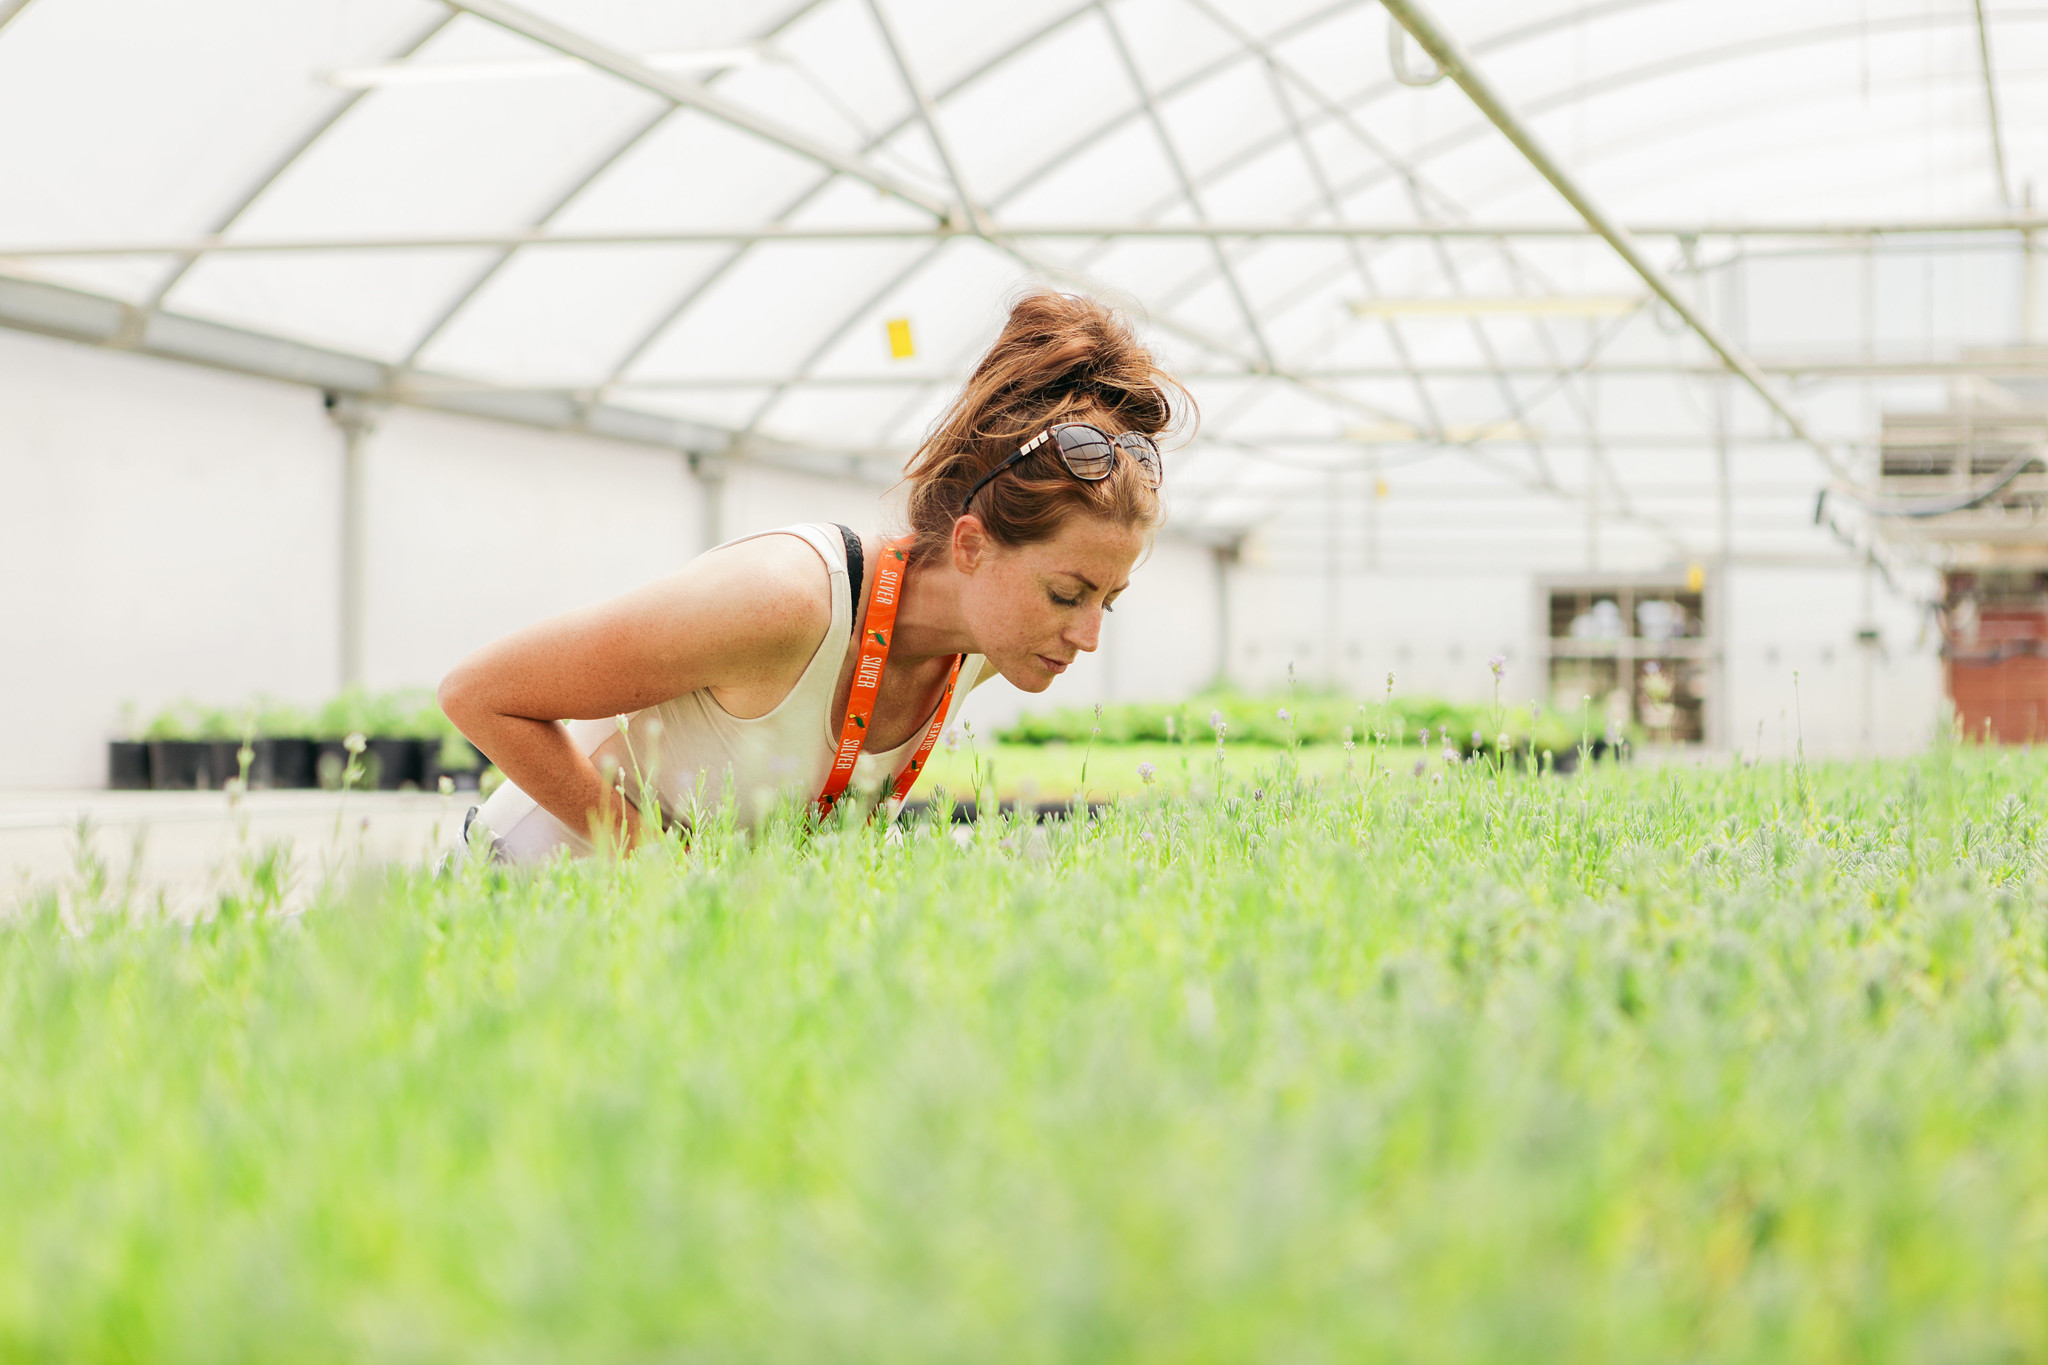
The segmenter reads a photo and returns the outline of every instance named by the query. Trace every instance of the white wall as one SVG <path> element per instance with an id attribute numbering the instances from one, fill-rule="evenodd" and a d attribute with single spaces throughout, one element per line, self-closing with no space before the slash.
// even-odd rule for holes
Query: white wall
<path id="1" fill-rule="evenodd" d="M 369 570 L 365 680 L 374 688 L 433 684 L 465 653 L 494 638 L 549 615 L 605 599 L 675 570 L 701 551 L 701 493 L 681 454 L 631 444 L 410 409 L 383 412 L 368 443 Z"/>
<path id="2" fill-rule="evenodd" d="M 92 786 L 105 780 L 104 740 L 119 730 L 125 702 L 140 720 L 182 696 L 221 706 L 262 693 L 309 705 L 333 695 L 339 676 L 339 519 L 342 442 L 316 391 L 52 340 L 0 332 L 0 708 L 19 719 L 0 741 L 0 786 Z M 680 454 L 605 440 L 396 408 L 382 414 L 366 448 L 370 560 L 365 671 L 371 686 L 430 685 L 467 650 L 522 623 L 622 591 L 681 564 L 698 551 L 702 504 Z"/>
<path id="3" fill-rule="evenodd" d="M 14 719 L 0 736 L 0 786 L 97 785 L 105 780 L 105 744 L 128 701 L 143 715 L 183 694 L 228 701 L 260 692 L 307 700 L 326 694 L 336 673 L 338 439 L 314 392 L 0 332 L 0 709 Z"/>
<path id="4" fill-rule="evenodd" d="M 900 532 L 904 524 L 899 494 L 866 484 L 808 476 L 768 466 L 739 463 L 728 466 L 723 490 L 721 520 L 724 535 L 729 538 L 801 522 L 842 523 L 860 531 Z"/>
<path id="5" fill-rule="evenodd" d="M 1530 619 L 1530 578 L 1527 574 L 1418 572 L 1345 573 L 1333 584 L 1325 575 L 1268 570 L 1253 560 L 1231 570 L 1231 681 L 1253 692 L 1284 688 L 1290 663 L 1301 687 L 1330 687 L 1366 698 L 1381 697 L 1392 672 L 1396 696 L 1425 695 L 1472 701 L 1491 699 L 1494 683 L 1487 661 L 1497 653 L 1509 658 L 1502 696 L 1516 703 L 1538 695 L 1539 676 L 1527 660 L 1534 627 Z"/>
<path id="6" fill-rule="evenodd" d="M 1925 747 L 1947 713 L 1936 634 L 1913 598 L 1934 591 L 1932 582 L 1901 582 L 1906 595 L 1890 593 L 1861 568 L 1765 566 L 1735 568 L 1729 573 L 1726 668 L 1731 744 L 1745 755 L 1790 756 L 1802 737 L 1807 755 L 1836 757 L 1909 753 Z M 1876 645 L 1860 644 L 1856 635 L 1866 624 L 1880 633 Z"/>
<path id="7" fill-rule="evenodd" d="M 1908 753 L 1923 748 L 1946 715 L 1937 639 L 1918 603 L 1936 590 L 1932 580 L 1902 581 L 1896 594 L 1858 565 L 1762 563 L 1731 568 L 1723 598 L 1724 695 L 1709 702 L 1723 708 L 1728 743 L 1747 755 L 1760 749 L 1766 758 L 1790 751 L 1803 736 L 1806 752 L 1815 757 Z M 1529 574 L 1347 574 L 1338 581 L 1335 648 L 1330 648 L 1329 581 L 1323 575 L 1270 572 L 1253 563 L 1232 572 L 1232 679 L 1238 686 L 1263 691 L 1283 686 L 1289 661 L 1304 685 L 1323 686 L 1334 660 L 1338 687 L 1362 698 L 1378 697 L 1392 671 L 1396 693 L 1483 702 L 1493 695 L 1487 659 L 1496 652 L 1508 658 L 1502 698 L 1514 706 L 1547 696 L 1547 684 L 1533 658 L 1543 628 Z M 1879 631 L 1874 646 L 1858 641 L 1865 625 Z"/>

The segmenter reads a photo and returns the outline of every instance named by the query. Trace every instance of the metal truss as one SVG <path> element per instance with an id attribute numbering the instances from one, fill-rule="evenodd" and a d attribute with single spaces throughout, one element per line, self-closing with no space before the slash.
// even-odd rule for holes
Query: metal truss
<path id="1" fill-rule="evenodd" d="M 1384 6 L 1437 62 L 1488 119 L 1658 297 L 1772 409 L 1800 441 L 1812 448 L 1838 483 L 1854 482 L 1837 453 L 1811 430 L 1754 362 L 1686 299 L 1643 252 L 1635 238 L 1611 218 L 1539 140 L 1525 121 L 1507 104 L 1456 41 L 1417 0 L 1381 0 Z"/>
<path id="2" fill-rule="evenodd" d="M 910 184 L 857 156 L 851 156 L 730 101 L 707 85 L 667 73 L 503 0 L 443 0 L 453 8 L 464 10 L 514 33 L 632 83 L 676 105 L 687 107 L 768 141 L 832 171 L 857 179 L 884 193 L 927 212 L 942 222 L 952 219 L 952 207 L 922 188 Z"/>
<path id="3" fill-rule="evenodd" d="M 1152 87 L 1108 0 L 1090 0 L 1063 11 L 940 90 L 924 88 L 892 29 L 884 0 L 864 0 L 908 96 L 908 112 L 847 153 L 726 97 L 711 82 L 682 79 L 504 0 L 442 0 L 451 10 L 391 60 L 414 53 L 459 12 L 472 15 L 656 95 L 666 108 L 574 175 L 537 220 L 505 232 L 315 240 L 236 237 L 233 226 L 363 94 L 351 93 L 247 188 L 205 234 L 169 240 L 0 246 L 0 258 L 166 257 L 171 268 L 140 309 L 0 277 L 0 323 L 433 406 L 554 426 L 599 429 L 686 450 L 776 450 L 760 431 L 783 396 L 811 387 L 949 383 L 949 375 L 820 378 L 812 370 L 855 325 L 957 239 L 979 241 L 1045 276 L 1088 284 L 1087 264 L 1119 241 L 1205 241 L 1213 260 L 1153 316 L 1154 326 L 1188 340 L 1206 356 L 1182 376 L 1193 383 L 1284 383 L 1333 411 L 1395 417 L 1342 387 L 1353 381 L 1400 379 L 1414 391 L 1425 439 L 1481 458 L 1470 442 L 1450 442 L 1429 385 L 1436 380 L 1491 379 L 1511 420 L 1540 399 L 1517 391 L 1514 378 L 1548 379 L 1579 407 L 1587 441 L 1631 442 L 1597 432 L 1584 386 L 1600 376 L 1713 377 L 1724 369 L 1677 360 L 1662 364 L 1557 355 L 1546 364 L 1514 363 L 1494 354 L 1487 330 L 1471 320 L 1479 365 L 1418 364 L 1396 321 L 1382 318 L 1398 365 L 1331 367 L 1283 363 L 1269 334 L 1287 299 L 1255 300 L 1244 286 L 1243 258 L 1261 247 L 1295 240 L 1343 242 L 1348 273 L 1378 297 L 1369 248 L 1412 239 L 1433 244 L 1447 286 L 1466 292 L 1449 245 L 1467 240 L 1496 252 L 1519 274 L 1513 242 L 1604 240 L 1659 298 L 1847 482 L 1847 472 L 1777 391 L 1773 376 L 1818 381 L 1987 372 L 1967 359 L 1907 362 L 1754 360 L 1723 337 L 1641 250 L 1642 239 L 1672 239 L 1690 255 L 1700 240 L 1860 243 L 1911 236 L 2022 237 L 2048 229 L 2048 216 L 2013 212 L 1984 0 L 1973 0 L 2002 215 L 1915 221 L 1614 224 L 1534 140 L 1522 118 L 1662 76 L 1880 29 L 1906 31 L 1970 22 L 1967 12 L 1891 16 L 1865 24 L 1812 26 L 1640 63 L 1507 109 L 1471 62 L 1559 29 L 1642 7 L 1653 0 L 1606 0 L 1496 34 L 1463 53 L 1415 0 L 1385 0 L 1390 10 L 1581 215 L 1584 221 L 1477 223 L 1422 175 L 1423 167 L 1487 135 L 1486 122 L 1460 124 L 1403 158 L 1372 136 L 1358 113 L 1399 89 L 1387 79 L 1341 95 L 1320 89 L 1277 54 L 1278 43 L 1359 8 L 1367 0 L 1343 0 L 1257 36 L 1205 0 L 1188 2 L 1232 34 L 1238 49 Z M 623 348 L 603 383 L 581 390 L 471 384 L 417 370 L 422 356 L 517 252 L 561 246 L 719 244 L 734 250 Z M 164 313 L 162 304 L 195 263 L 213 254 L 488 249 L 497 256 L 452 296 L 396 368 Z M 634 368 L 718 281 L 759 244 L 900 242 L 929 246 L 846 313 L 790 372 L 754 381 L 633 379 Z M 585 190 L 678 109 L 693 110 L 775 144 L 815 165 L 821 177 L 768 223 L 668 231 L 558 231 L 553 223 Z M 946 100 L 1005 62 L 1092 13 L 1098 16 L 1136 96 L 984 202 L 972 194 L 940 116 Z M 1137 120 L 1149 121 L 1177 188 L 1172 206 L 1186 205 L 1197 221 L 1023 224 L 1002 220 L 1002 208 L 1098 140 Z M 1243 61 L 1264 66 L 1283 126 L 1216 163 L 1197 168 L 1171 135 L 1162 106 Z M 1292 143 L 1310 168 L 1313 193 L 1294 222 L 1211 221 L 1203 195 L 1223 177 Z M 630 395 L 752 384 L 769 391 L 739 433 L 632 413 Z M 791 218 L 843 175 L 917 208 L 930 221 L 899 227 L 791 225 Z M 1171 302 L 1214 280 L 1226 288 L 1243 323 L 1244 338 L 1212 336 L 1172 315 Z M 1342 203 L 1392 176 L 1407 184 L 1416 213 L 1411 221 L 1342 222 Z M 908 127 L 923 124 L 948 183 L 887 170 L 873 158 Z M 1315 154 L 1314 132 L 1340 127 L 1376 158 L 1370 170 L 1337 184 Z M 1577 498 L 1551 480 L 1534 441 L 1535 489 Z M 1037 248 L 1064 242 L 1085 248 L 1078 262 L 1049 260 Z M 29 2 L 0 0 L 0 28 Z M 115 310 L 115 326 L 101 326 L 100 303 Z M 1483 455 L 1493 472 L 1525 477 Z"/>

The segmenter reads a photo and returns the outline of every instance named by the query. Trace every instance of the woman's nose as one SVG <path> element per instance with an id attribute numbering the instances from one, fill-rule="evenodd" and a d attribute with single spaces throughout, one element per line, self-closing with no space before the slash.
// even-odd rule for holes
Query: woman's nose
<path id="1" fill-rule="evenodd" d="M 1063 633 L 1063 638 L 1081 652 L 1094 652 L 1098 647 L 1104 612 L 1098 607 L 1082 611 Z"/>

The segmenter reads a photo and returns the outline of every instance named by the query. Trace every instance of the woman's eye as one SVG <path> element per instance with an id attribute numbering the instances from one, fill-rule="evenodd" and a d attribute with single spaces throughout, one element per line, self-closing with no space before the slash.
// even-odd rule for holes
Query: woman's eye
<path id="1" fill-rule="evenodd" d="M 1066 598 L 1055 592 L 1049 594 L 1051 601 L 1061 607 L 1072 607 L 1078 605 L 1079 598 Z"/>

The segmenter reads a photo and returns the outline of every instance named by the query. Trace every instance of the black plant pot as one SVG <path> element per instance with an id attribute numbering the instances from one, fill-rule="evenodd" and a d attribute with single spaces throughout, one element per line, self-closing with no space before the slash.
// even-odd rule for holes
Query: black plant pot
<path id="1" fill-rule="evenodd" d="M 363 773 L 353 787 L 358 790 L 396 791 L 419 786 L 421 778 L 420 741 L 405 738 L 369 737 L 361 758 Z M 318 787 L 327 790 L 340 790 L 349 756 L 342 740 L 322 740 L 317 743 L 315 761 Z"/>
<path id="2" fill-rule="evenodd" d="M 438 790 L 439 780 L 444 775 L 450 778 L 456 791 L 473 791 L 478 789 L 481 775 L 490 762 L 479 749 L 464 738 L 449 742 L 429 739 L 420 741 L 421 753 L 420 788 L 424 791 Z M 467 761 L 443 762 L 444 758 L 458 759 Z"/>
<path id="3" fill-rule="evenodd" d="M 247 776 L 250 790 L 263 790 L 307 788 L 314 785 L 314 758 L 312 741 L 302 738 L 272 738 L 250 740 L 251 759 Z M 238 774 L 240 741 L 219 742 L 219 767 L 231 777 Z"/>
<path id="4" fill-rule="evenodd" d="M 108 763 L 108 788 L 114 790 L 147 790 L 151 784 L 150 744 L 143 741 L 115 740 L 109 742 Z"/>
<path id="5" fill-rule="evenodd" d="M 161 740 L 148 743 L 151 787 L 156 790 L 217 790 L 239 770 L 235 754 L 239 742 L 202 740 Z"/>
<path id="6" fill-rule="evenodd" d="M 314 747 L 312 741 L 302 738 L 272 738 L 253 741 L 254 755 L 250 772 L 250 784 L 253 789 L 300 789 L 313 787 L 315 783 Z"/>

